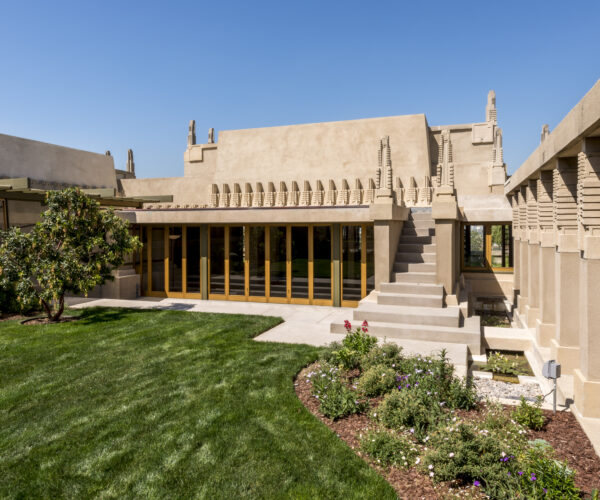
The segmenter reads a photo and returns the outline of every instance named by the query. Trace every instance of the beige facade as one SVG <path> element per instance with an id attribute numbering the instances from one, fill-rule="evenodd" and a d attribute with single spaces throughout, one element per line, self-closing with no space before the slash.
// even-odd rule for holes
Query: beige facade
<path id="1" fill-rule="evenodd" d="M 598 82 L 570 112 L 551 133 L 545 125 L 540 145 L 507 182 L 505 192 L 512 204 L 514 212 L 513 229 L 518 256 L 514 285 L 518 308 L 517 317 L 523 326 L 535 329 L 536 351 L 541 359 L 556 359 L 562 366 L 563 374 L 560 386 L 564 399 L 573 399 L 577 410 L 585 417 L 600 418 L 600 264 L 600 82 Z"/>

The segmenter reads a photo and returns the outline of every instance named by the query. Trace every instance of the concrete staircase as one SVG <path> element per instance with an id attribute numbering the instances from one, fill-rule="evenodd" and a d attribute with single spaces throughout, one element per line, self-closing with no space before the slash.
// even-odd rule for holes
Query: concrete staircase
<path id="1" fill-rule="evenodd" d="M 471 354 L 479 354 L 481 347 L 481 335 L 479 317 L 464 318 L 458 306 L 445 307 L 443 286 L 436 283 L 436 267 L 437 249 L 435 237 L 435 225 L 429 208 L 412 209 L 409 218 L 404 224 L 397 251 L 392 281 L 388 283 L 380 283 L 380 291 L 365 298 L 353 312 L 353 320 L 357 326 L 365 320 L 369 322 L 369 332 L 378 337 L 386 337 L 390 339 L 415 340 L 436 343 L 462 344 L 469 347 Z M 331 323 L 331 333 L 345 333 L 344 323 Z"/>

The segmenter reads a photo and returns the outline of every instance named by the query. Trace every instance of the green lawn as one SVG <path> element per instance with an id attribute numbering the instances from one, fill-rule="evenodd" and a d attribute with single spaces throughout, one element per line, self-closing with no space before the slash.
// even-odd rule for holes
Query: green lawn
<path id="1" fill-rule="evenodd" d="M 255 316 L 205 314 L 176 311 L 142 311 L 115 309 L 82 310 L 80 321 L 47 326 L 24 326 L 12 321 L 0 323 L 0 498 L 164 497 L 177 498 L 396 498 L 392 488 L 303 407 L 293 392 L 293 375 L 318 356 L 317 347 L 253 342 L 252 337 L 278 323 L 279 319 Z"/>

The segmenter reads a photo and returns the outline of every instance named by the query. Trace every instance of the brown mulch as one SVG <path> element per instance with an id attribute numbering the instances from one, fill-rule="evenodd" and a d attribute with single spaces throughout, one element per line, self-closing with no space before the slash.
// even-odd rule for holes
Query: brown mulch
<path id="1" fill-rule="evenodd" d="M 319 402 L 311 394 L 312 385 L 305 376 L 319 366 L 316 362 L 299 372 L 295 381 L 295 391 L 301 402 L 351 448 L 389 482 L 400 498 L 413 499 L 443 499 L 453 496 L 460 491 L 462 498 L 485 498 L 473 487 L 460 487 L 451 483 L 441 483 L 435 484 L 426 476 L 418 472 L 414 467 L 407 470 L 394 467 L 382 467 L 360 451 L 359 436 L 371 429 L 375 429 L 376 425 L 364 414 L 353 415 L 334 421 L 322 415 L 319 411 Z M 600 458 L 595 452 L 589 440 L 571 412 L 559 412 L 555 415 L 550 411 L 544 411 L 547 421 L 545 427 L 540 431 L 529 431 L 530 439 L 544 439 L 552 445 L 561 460 L 568 460 L 569 466 L 576 471 L 575 484 L 588 495 L 594 488 L 600 488 Z M 483 418 L 479 408 L 470 412 L 457 410 L 457 416 L 469 419 Z M 371 406 L 375 408 L 382 398 L 371 400 Z M 506 411 L 510 411 L 511 407 L 506 407 Z"/>
<path id="2" fill-rule="evenodd" d="M 62 316 L 56 321 L 51 321 L 46 317 L 36 317 L 22 320 L 20 324 L 27 325 L 54 324 L 77 321 L 81 318 L 77 316 Z"/>

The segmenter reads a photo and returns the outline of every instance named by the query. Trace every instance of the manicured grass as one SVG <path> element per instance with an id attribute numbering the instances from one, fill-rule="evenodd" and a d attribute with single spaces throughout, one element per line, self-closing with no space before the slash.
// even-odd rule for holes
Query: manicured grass
<path id="1" fill-rule="evenodd" d="M 299 369 L 317 358 L 319 350 L 313 347 L 256 342 L 250 339 L 281 321 L 273 317 L 206 314 L 175 311 L 142 311 L 115 309 L 82 310 L 80 321 L 56 325 L 24 326 L 14 322 L 0 322 L 0 497 L 82 498 L 95 496 L 110 498 L 136 497 L 151 498 L 396 498 L 392 488 L 304 408 L 294 393 L 293 378 Z"/>

